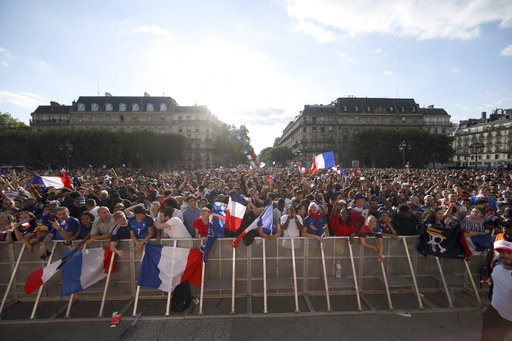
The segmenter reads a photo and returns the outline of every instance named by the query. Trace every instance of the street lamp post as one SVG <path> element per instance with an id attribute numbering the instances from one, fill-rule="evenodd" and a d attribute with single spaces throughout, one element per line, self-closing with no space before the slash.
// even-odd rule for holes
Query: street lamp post
<path id="1" fill-rule="evenodd" d="M 59 149 L 61 152 L 65 152 L 66 158 L 66 170 L 69 171 L 70 160 L 71 154 L 73 151 L 73 145 L 69 142 L 71 141 L 66 141 L 64 142 L 59 144 Z"/>
<path id="2" fill-rule="evenodd" d="M 483 151 L 484 147 L 484 145 L 483 143 L 479 141 L 475 141 L 470 145 L 470 149 L 474 155 L 475 157 L 474 167 L 475 169 L 478 168 L 478 164 L 479 154 Z"/>
<path id="3" fill-rule="evenodd" d="M 405 154 L 410 148 L 410 146 L 405 139 L 399 144 L 401 145 L 398 146 L 400 153 L 401 151 L 402 157 L 402 164 L 404 167 L 405 163 Z"/>

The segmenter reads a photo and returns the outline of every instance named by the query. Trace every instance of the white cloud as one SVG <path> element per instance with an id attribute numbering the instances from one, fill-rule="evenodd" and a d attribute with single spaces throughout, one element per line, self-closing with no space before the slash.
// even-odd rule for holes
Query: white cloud
<path id="1" fill-rule="evenodd" d="M 467 40 L 478 37 L 481 33 L 480 25 L 492 23 L 499 24 L 500 28 L 507 28 L 512 26 L 512 1 L 504 0 L 489 1 L 483 0 L 458 1 L 438 0 L 421 1 L 401 0 L 391 0 L 376 2 L 372 0 L 360 0 L 356 1 L 340 0 L 284 0 L 288 15 L 302 22 L 306 21 L 319 24 L 338 30 L 340 34 L 352 37 L 374 33 L 417 38 L 418 39 L 434 39 L 439 38 Z"/>
<path id="2" fill-rule="evenodd" d="M 16 92 L 10 91 L 0 90 L 0 103 L 7 103 L 16 106 L 24 108 L 28 108 L 33 109 L 38 106 L 45 102 L 49 101 L 43 97 L 36 94 L 31 93 L 27 92 Z"/>
<path id="3" fill-rule="evenodd" d="M 511 57 L 512 55 L 512 44 L 511 44 L 506 47 L 500 52 L 500 56 L 502 56 Z"/>
<path id="4" fill-rule="evenodd" d="M 149 33 L 154 35 L 161 36 L 167 38 L 171 38 L 172 36 L 170 32 L 156 25 L 143 25 L 135 27 L 135 32 L 142 33 Z"/>
<path id="5" fill-rule="evenodd" d="M 3 61 L 2 62 L 1 60 L 0 65 L 6 67 L 9 65 L 7 62 Z"/>
<path id="6" fill-rule="evenodd" d="M 335 41 L 336 37 L 334 33 L 330 31 L 326 30 L 319 25 L 308 21 L 299 21 L 299 23 L 293 28 L 297 31 L 302 31 L 312 36 L 317 39 L 321 43 L 326 43 Z"/>
<path id="7" fill-rule="evenodd" d="M 342 59 L 351 62 L 349 61 L 353 61 L 353 59 L 347 52 L 343 52 L 339 51 L 336 53 L 338 57 Z"/>
<path id="8" fill-rule="evenodd" d="M 457 68 L 453 68 L 449 70 L 449 73 L 452 74 L 459 74 L 462 72 Z"/>
<path id="9" fill-rule="evenodd" d="M 389 70 L 385 70 L 383 73 L 383 74 L 385 77 L 389 77 L 393 75 L 393 72 Z"/>
<path id="10" fill-rule="evenodd" d="M 0 55 L 2 55 L 6 57 L 10 58 L 12 57 L 11 52 L 7 49 L 0 46 Z"/>

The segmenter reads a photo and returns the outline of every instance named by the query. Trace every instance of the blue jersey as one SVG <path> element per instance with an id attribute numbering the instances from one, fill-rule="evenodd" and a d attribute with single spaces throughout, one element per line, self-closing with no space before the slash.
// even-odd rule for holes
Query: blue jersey
<path id="1" fill-rule="evenodd" d="M 326 223 L 323 217 L 319 220 L 313 218 L 309 216 L 307 216 L 304 220 L 304 225 L 307 229 L 307 231 L 309 234 L 321 236 L 325 234 L 324 228 Z M 316 231 L 309 226 L 312 225 L 316 227 Z"/>
<path id="2" fill-rule="evenodd" d="M 128 224 L 125 226 L 116 225 L 113 230 L 111 236 L 111 241 L 115 241 L 116 242 L 119 240 L 126 239 L 130 239 L 130 224 Z"/>
<path id="3" fill-rule="evenodd" d="M 71 217 L 65 220 L 58 220 L 58 223 L 62 229 L 62 231 L 67 232 L 73 234 L 77 231 L 80 225 L 79 220 L 73 217 Z M 53 240 L 63 240 L 62 236 L 60 234 L 56 229 L 52 227 L 50 233 L 54 235 Z"/>
<path id="4" fill-rule="evenodd" d="M 146 237 L 150 231 L 147 229 L 151 227 L 154 228 L 154 219 L 147 215 L 141 222 L 138 222 L 135 217 L 130 218 L 129 221 L 130 229 L 134 232 L 137 239 L 142 239 Z"/>

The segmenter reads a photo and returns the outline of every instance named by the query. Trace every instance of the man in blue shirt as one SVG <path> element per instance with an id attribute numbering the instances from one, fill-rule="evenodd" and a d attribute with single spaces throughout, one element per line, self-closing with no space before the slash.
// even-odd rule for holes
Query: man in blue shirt
<path id="1" fill-rule="evenodd" d="M 134 217 L 129 219 L 130 229 L 130 239 L 134 242 L 135 246 L 134 250 L 137 252 L 142 252 L 144 243 L 145 244 L 152 238 L 155 231 L 154 226 L 154 221 L 152 217 L 147 214 L 148 212 L 143 206 L 137 206 L 133 209 Z"/>
<path id="2" fill-rule="evenodd" d="M 197 207 L 196 203 L 197 203 L 196 197 L 194 195 L 191 195 L 187 196 L 187 206 L 183 211 L 183 222 L 191 236 L 194 238 L 196 237 L 195 228 L 192 226 L 194 221 L 199 218 L 201 210 Z"/>
<path id="3" fill-rule="evenodd" d="M 121 240 L 131 239 L 131 234 L 130 232 L 131 228 L 129 223 L 123 211 L 118 211 L 113 214 L 113 219 L 115 220 L 116 224 L 112 232 L 111 237 L 110 247 L 112 252 L 116 253 L 119 257 L 124 257 L 125 253 L 124 251 L 117 248 L 118 241 Z"/>
<path id="4" fill-rule="evenodd" d="M 51 225 L 50 231 L 41 244 L 39 252 L 41 256 L 46 258 L 49 254 L 49 252 L 45 244 L 53 239 L 54 240 L 64 240 L 66 245 L 72 245 L 72 240 L 76 240 L 80 232 L 80 225 L 79 221 L 75 218 L 69 216 L 69 209 L 65 207 L 61 207 L 56 210 L 55 216 L 55 220 L 50 221 Z"/>

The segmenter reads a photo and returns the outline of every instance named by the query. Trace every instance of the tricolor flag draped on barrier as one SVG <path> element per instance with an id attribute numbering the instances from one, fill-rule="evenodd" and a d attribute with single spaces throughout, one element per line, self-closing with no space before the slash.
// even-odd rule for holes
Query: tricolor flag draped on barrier
<path id="1" fill-rule="evenodd" d="M 334 155 L 332 151 L 330 151 L 318 155 L 313 157 L 312 162 L 312 164 L 310 174 L 312 176 L 320 169 L 324 169 L 333 167 L 335 164 L 334 159 Z"/>
<path id="2" fill-rule="evenodd" d="M 172 292 L 177 285 L 186 281 L 197 286 L 201 286 L 202 259 L 202 253 L 197 249 L 192 249 L 166 246 L 151 244 L 147 244 L 144 250 L 137 285 L 145 286 L 161 290 L 167 292 Z"/>
<path id="3" fill-rule="evenodd" d="M 239 229 L 245 214 L 247 203 L 245 199 L 241 196 L 236 194 L 230 194 L 229 201 L 225 213 L 225 228 L 231 231 L 235 232 Z"/>
<path id="4" fill-rule="evenodd" d="M 203 254 L 203 259 L 205 263 L 208 261 L 208 254 L 211 249 L 217 238 L 224 238 L 224 230 L 226 221 L 225 204 L 219 202 L 215 202 L 212 206 L 212 214 L 210 215 L 210 219 L 208 229 L 208 234 L 205 245 L 200 247 Z"/>
<path id="5" fill-rule="evenodd" d="M 35 271 L 28 276 L 24 288 L 26 294 L 28 295 L 40 287 L 55 275 L 62 268 L 62 282 L 61 295 L 64 296 L 81 291 L 103 279 L 108 271 L 112 252 L 108 246 L 104 248 L 100 248 L 71 250 L 64 254 L 63 258 L 45 267 Z M 113 272 L 115 271 L 113 266 Z"/>
<path id="6" fill-rule="evenodd" d="M 232 246 L 236 248 L 242 239 L 247 233 L 260 227 L 266 230 L 272 231 L 273 225 L 273 214 L 272 216 L 273 209 L 273 205 L 269 205 L 262 214 L 251 223 L 237 238 L 233 241 Z"/>

